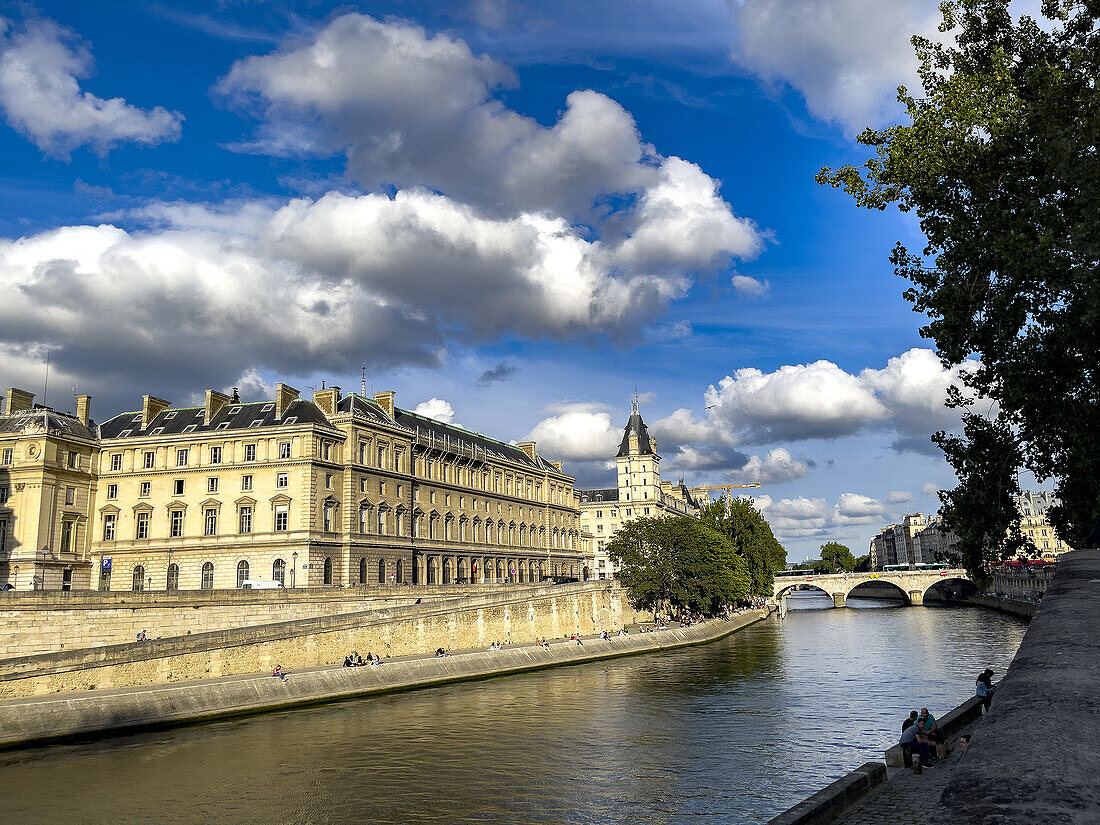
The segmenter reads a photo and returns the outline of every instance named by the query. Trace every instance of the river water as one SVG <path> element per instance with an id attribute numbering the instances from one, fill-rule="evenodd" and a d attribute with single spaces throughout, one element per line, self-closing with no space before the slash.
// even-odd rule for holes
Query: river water
<path id="1" fill-rule="evenodd" d="M 893 745 L 908 710 L 927 706 L 938 716 L 972 695 L 975 675 L 987 666 L 1003 675 L 1027 628 L 1020 620 L 975 608 L 901 608 L 887 602 L 850 599 L 848 609 L 832 609 L 829 599 L 797 592 L 786 620 L 771 619 L 715 643 L 675 652 L 596 663 L 164 731 L 0 753 L 0 820 L 9 825 L 82 825 L 140 823 L 447 823 L 761 823 Z"/>

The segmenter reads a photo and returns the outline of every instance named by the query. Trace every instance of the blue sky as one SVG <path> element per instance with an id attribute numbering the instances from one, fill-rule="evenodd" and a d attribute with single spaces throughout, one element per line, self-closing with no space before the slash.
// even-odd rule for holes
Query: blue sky
<path id="1" fill-rule="evenodd" d="M 644 416 L 659 440 L 664 476 L 694 483 L 763 482 L 758 501 L 794 560 L 837 538 L 862 553 L 874 531 L 906 512 L 935 511 L 934 489 L 953 480 L 927 436 L 958 421 L 939 406 L 957 371 L 940 367 L 886 259 L 895 241 L 921 246 L 916 222 L 895 212 L 864 212 L 812 179 L 819 167 L 864 159 L 852 136 L 897 115 L 893 89 L 914 77 L 908 35 L 935 29 L 936 3 L 913 0 L 755 0 L 669 4 L 633 2 L 539 4 L 491 0 L 452 3 L 119 2 L 0 4 L 0 270 L 10 299 L 0 311 L 4 383 L 41 391 L 45 352 L 51 352 L 50 405 L 71 408 L 73 391 L 92 394 L 97 418 L 137 406 L 146 391 L 186 404 L 208 386 L 260 397 L 279 379 L 305 390 L 323 381 L 357 390 L 365 363 L 369 390 L 396 389 L 399 403 L 504 439 L 536 438 L 545 456 L 562 459 L 583 485 L 602 485 L 637 385 Z"/>

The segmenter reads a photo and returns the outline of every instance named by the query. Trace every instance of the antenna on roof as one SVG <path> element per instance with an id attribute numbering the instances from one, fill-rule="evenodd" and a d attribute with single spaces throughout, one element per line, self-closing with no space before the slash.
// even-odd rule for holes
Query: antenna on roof
<path id="1" fill-rule="evenodd" d="M 361 394 L 364 398 L 366 395 L 366 365 L 367 364 L 363 363 L 361 369 L 362 373 L 361 384 Z"/>
<path id="2" fill-rule="evenodd" d="M 50 364 L 50 361 L 52 350 L 48 349 L 45 367 L 45 374 L 43 392 L 43 405 L 48 405 L 48 380 Z"/>
<path id="3" fill-rule="evenodd" d="M 634 397 L 632 401 L 632 414 L 639 414 L 639 404 L 638 387 L 634 385 Z"/>

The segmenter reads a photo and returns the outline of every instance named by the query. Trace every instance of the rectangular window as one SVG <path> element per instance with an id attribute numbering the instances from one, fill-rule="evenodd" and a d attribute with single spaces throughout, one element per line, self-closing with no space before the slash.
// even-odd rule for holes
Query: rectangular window
<path id="1" fill-rule="evenodd" d="M 360 478 L 360 493 L 367 493 L 367 478 Z"/>
<path id="2" fill-rule="evenodd" d="M 379 482 L 379 495 L 385 496 L 385 482 L 383 482 L 385 481 Z"/>
<path id="3" fill-rule="evenodd" d="M 110 464 L 110 470 L 116 472 L 122 470 L 122 454 L 116 453 L 111 455 Z"/>
<path id="4" fill-rule="evenodd" d="M 277 473 L 276 478 L 276 488 L 288 488 L 288 473 Z"/>
<path id="5" fill-rule="evenodd" d="M 288 505 L 276 505 L 274 512 L 274 530 L 277 532 L 286 532 L 288 529 Z"/>
<path id="6" fill-rule="evenodd" d="M 10 487 L 7 485 L 0 485 L 0 504 L 4 504 L 8 501 L 10 494 Z"/>
<path id="7" fill-rule="evenodd" d="M 358 529 L 360 533 L 364 534 L 368 532 L 369 516 L 369 510 L 365 507 L 361 507 L 359 510 L 359 527 Z"/>
<path id="8" fill-rule="evenodd" d="M 5 448 L 0 455 L 0 463 L 5 465 L 9 465 L 13 464 L 13 448 Z"/>
<path id="9" fill-rule="evenodd" d="M 218 483 L 219 481 L 217 477 L 208 477 L 207 492 L 210 493 L 216 493 L 218 490 Z"/>
<path id="10" fill-rule="evenodd" d="M 65 505 L 71 506 L 75 504 L 76 487 L 67 487 L 65 493 Z"/>
<path id="11" fill-rule="evenodd" d="M 170 537 L 176 538 L 183 536 L 184 511 L 179 509 L 170 510 Z"/>
<path id="12" fill-rule="evenodd" d="M 210 446 L 210 464 L 220 464 L 222 459 L 222 446 Z"/>
<path id="13" fill-rule="evenodd" d="M 396 487 L 396 496 L 399 500 L 400 499 L 402 495 L 403 488 L 401 484 L 397 484 Z"/>
<path id="14" fill-rule="evenodd" d="M 279 459 L 284 460 L 291 458 L 291 442 L 287 441 L 279 442 Z"/>
<path id="15" fill-rule="evenodd" d="M 7 533 L 7 520 L 0 520 L 0 553 L 6 553 Z"/>
<path id="16" fill-rule="evenodd" d="M 243 475 L 241 481 L 241 489 L 245 491 L 251 491 L 253 488 L 253 475 Z"/>
<path id="17" fill-rule="evenodd" d="M 602 518 L 604 513 L 600 510 L 596 510 L 598 511 L 595 511 L 595 517 L 598 518 Z"/>
<path id="18" fill-rule="evenodd" d="M 60 548 L 60 552 L 67 553 L 72 551 L 73 537 L 73 521 L 65 520 L 62 524 L 62 528 Z"/>
<path id="19" fill-rule="evenodd" d="M 217 535 L 217 522 L 218 510 L 215 508 L 207 508 L 205 511 L 204 526 L 204 535 L 211 536 Z"/>
<path id="20" fill-rule="evenodd" d="M 256 444 L 246 444 L 244 447 L 244 462 L 254 462 L 256 459 Z"/>
<path id="21" fill-rule="evenodd" d="M 429 502 L 432 504 L 436 503 L 435 502 L 435 498 L 436 494 L 434 490 L 429 492 Z"/>
<path id="22" fill-rule="evenodd" d="M 155 463 L 155 451 L 144 451 L 143 464 L 144 469 L 154 469 Z"/>
<path id="23" fill-rule="evenodd" d="M 385 452 L 385 447 L 380 445 L 377 449 L 377 465 L 380 469 L 384 466 Z"/>
<path id="24" fill-rule="evenodd" d="M 139 497 L 149 497 L 151 492 L 151 482 L 146 481 L 140 483 L 139 490 Z"/>
<path id="25" fill-rule="evenodd" d="M 363 442 L 359 442 L 359 464 L 366 464 L 366 453 L 367 445 Z"/>
<path id="26" fill-rule="evenodd" d="M 333 532 L 333 519 L 334 511 L 332 505 L 326 504 L 323 509 L 323 532 Z"/>
<path id="27" fill-rule="evenodd" d="M 118 495 L 118 484 L 107 484 L 107 499 L 116 499 Z"/>
<path id="28" fill-rule="evenodd" d="M 176 464 L 181 467 L 183 466 L 187 466 L 188 462 L 188 449 L 177 449 Z"/>
<path id="29" fill-rule="evenodd" d="M 331 442 L 322 442 L 321 448 L 322 460 L 330 461 L 332 457 L 332 446 Z"/>
<path id="30" fill-rule="evenodd" d="M 173 495 L 179 496 L 184 494 L 184 479 L 175 479 L 173 482 Z"/>
<path id="31" fill-rule="evenodd" d="M 650 508 L 646 507 L 645 509 L 644 507 L 644 515 L 649 515 L 650 513 Z"/>
<path id="32" fill-rule="evenodd" d="M 241 506 L 239 512 L 239 533 L 244 534 L 252 533 L 252 506 Z"/>
<path id="33" fill-rule="evenodd" d="M 116 515 L 112 514 L 105 514 L 103 522 L 103 541 L 111 541 L 115 540 Z"/>
<path id="34" fill-rule="evenodd" d="M 325 474 L 325 488 L 329 490 L 333 488 L 333 474 Z"/>
<path id="35" fill-rule="evenodd" d="M 401 453 L 396 451 L 395 451 L 393 455 L 393 469 L 395 472 L 399 472 L 401 468 Z"/>
<path id="36" fill-rule="evenodd" d="M 140 540 L 149 538 L 150 513 L 146 512 L 137 512 L 136 517 L 135 538 Z"/>
<path id="37" fill-rule="evenodd" d="M 71 450 L 68 454 L 68 464 L 69 468 L 73 469 L 77 469 L 79 466 L 79 453 Z"/>

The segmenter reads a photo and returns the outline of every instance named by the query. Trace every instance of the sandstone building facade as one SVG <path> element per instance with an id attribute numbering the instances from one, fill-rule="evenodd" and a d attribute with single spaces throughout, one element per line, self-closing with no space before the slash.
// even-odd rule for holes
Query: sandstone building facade
<path id="1" fill-rule="evenodd" d="M 32 495 L 25 481 L 20 496 L 0 503 L 0 521 L 8 538 L 0 558 L 0 583 L 11 581 L 20 589 L 60 587 L 63 578 L 73 587 L 115 591 L 235 588 L 250 580 L 276 580 L 288 587 L 336 585 L 367 586 L 537 581 L 544 576 L 581 576 L 585 550 L 571 476 L 538 454 L 533 443 L 511 445 L 395 407 L 393 392 L 343 396 L 338 388 L 321 389 L 308 401 L 286 384 L 278 384 L 274 400 L 247 403 L 209 389 L 202 407 L 173 408 L 165 400 L 145 395 L 141 410 L 119 414 L 95 427 L 87 417 L 88 400 L 74 417 L 33 407 L 31 395 L 19 391 L 0 417 L 0 449 L 10 449 L 12 464 L 0 467 L 0 493 L 7 477 L 39 475 L 39 486 L 74 502 L 46 512 L 46 492 Z M 32 434 L 44 443 L 31 454 L 27 424 L 36 417 L 49 432 Z M 31 546 L 40 548 L 34 583 L 25 574 Z M 61 537 L 68 535 L 69 550 L 62 554 Z"/>
<path id="2" fill-rule="evenodd" d="M 621 525 L 637 518 L 679 516 L 698 517 L 700 511 L 709 499 L 704 488 L 688 488 L 682 480 L 676 485 L 660 479 L 660 456 L 657 452 L 656 439 L 650 435 L 635 400 L 616 457 L 617 483 L 614 488 L 582 490 L 578 493 L 583 532 L 591 535 L 592 546 L 590 576 L 601 579 L 612 578 L 615 572 L 614 565 L 606 551 L 607 544 Z"/>

